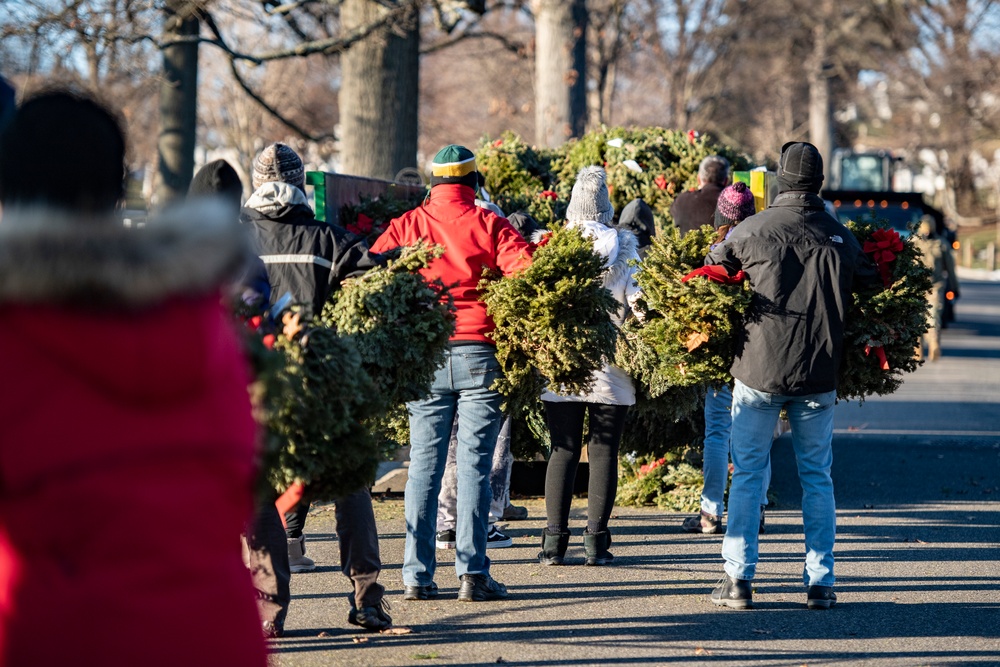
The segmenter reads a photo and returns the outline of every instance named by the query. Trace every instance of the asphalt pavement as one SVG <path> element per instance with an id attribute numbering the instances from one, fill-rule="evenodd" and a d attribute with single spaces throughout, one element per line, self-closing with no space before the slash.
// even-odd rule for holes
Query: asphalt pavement
<path id="1" fill-rule="evenodd" d="M 834 475 L 838 503 L 837 606 L 829 611 L 806 611 L 802 571 L 804 553 L 798 485 L 789 435 L 778 438 L 773 453 L 775 506 L 768 512 L 752 611 L 718 610 L 707 597 L 722 574 L 721 536 L 690 535 L 679 529 L 684 516 L 651 508 L 618 508 L 612 521 L 614 566 L 584 567 L 581 532 L 585 521 L 585 499 L 575 500 L 567 567 L 543 567 L 536 560 L 544 514 L 542 498 L 517 500 L 530 508 L 529 520 L 506 524 L 515 546 L 491 551 L 493 575 L 509 587 L 510 600 L 480 603 L 458 603 L 452 552 L 438 550 L 441 597 L 435 601 L 403 602 L 401 572 L 404 527 L 401 498 L 376 500 L 384 569 L 381 576 L 399 634 L 364 633 L 347 624 L 349 581 L 341 574 L 332 507 L 315 507 L 306 526 L 309 553 L 320 565 L 315 572 L 292 575 L 293 599 L 284 639 L 272 642 L 272 663 L 286 667 L 341 665 L 676 665 L 1000 665 L 1000 290 L 1000 283 L 965 281 L 955 321 L 943 334 L 943 357 L 911 374 L 897 394 L 837 406 Z"/>

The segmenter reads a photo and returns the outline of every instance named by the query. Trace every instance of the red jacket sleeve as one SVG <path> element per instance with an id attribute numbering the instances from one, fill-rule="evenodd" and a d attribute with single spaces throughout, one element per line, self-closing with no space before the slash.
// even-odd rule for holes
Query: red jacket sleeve
<path id="1" fill-rule="evenodd" d="M 388 227 L 375 241 L 371 246 L 369 250 L 373 253 L 383 253 L 398 247 L 402 245 L 397 237 L 397 218 L 391 221 Z"/>
<path id="2" fill-rule="evenodd" d="M 531 264 L 534 246 L 526 241 L 513 227 L 506 219 L 498 218 L 497 223 L 494 228 L 494 234 L 496 253 L 496 261 L 500 270 L 505 276 L 510 275 L 525 268 Z"/>

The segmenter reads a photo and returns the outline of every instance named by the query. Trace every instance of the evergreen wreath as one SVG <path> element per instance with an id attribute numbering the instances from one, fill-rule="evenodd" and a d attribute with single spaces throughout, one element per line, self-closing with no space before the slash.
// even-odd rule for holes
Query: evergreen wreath
<path id="1" fill-rule="evenodd" d="M 552 232 L 547 242 L 535 251 L 531 265 L 516 274 L 496 280 L 484 280 L 480 285 L 488 312 L 497 327 L 490 335 L 497 347 L 497 357 L 504 373 L 495 386 L 506 398 L 507 409 L 518 411 L 534 402 L 546 387 L 562 395 L 587 393 L 592 385 L 594 372 L 613 356 L 617 331 L 610 316 L 620 305 L 603 285 L 604 259 L 593 250 L 593 244 L 577 229 L 564 227 Z"/>
<path id="2" fill-rule="evenodd" d="M 405 403 L 423 398 L 428 394 L 436 369 L 443 364 L 448 343 L 455 327 L 455 309 L 452 297 L 441 280 L 428 280 L 418 272 L 444 253 L 444 249 L 421 241 L 411 246 L 398 248 L 384 254 L 388 262 L 383 266 L 374 268 L 360 277 L 346 280 L 325 306 L 321 318 L 323 323 L 351 340 L 356 347 L 363 367 L 372 379 L 386 407 L 384 413 L 368 422 L 388 456 L 395 446 L 408 444 L 409 439 Z"/>
<path id="3" fill-rule="evenodd" d="M 332 330 L 321 325 L 301 332 L 295 319 L 295 326 L 275 338 L 274 349 L 284 355 L 284 363 L 268 386 L 281 386 L 280 392 L 267 402 L 266 427 L 280 445 L 266 473 L 271 486 L 280 493 L 299 480 L 306 485 L 311 498 L 318 500 L 333 500 L 370 483 L 374 478 L 379 460 L 378 447 L 369 429 L 364 422 L 379 415 L 384 407 L 374 383 L 364 369 L 354 341 L 339 336 Z"/>
<path id="4" fill-rule="evenodd" d="M 838 399 L 847 400 L 894 393 L 902 383 L 904 374 L 914 371 L 921 363 L 914 354 L 922 336 L 928 329 L 928 294 L 932 285 L 932 272 L 923 263 L 920 250 L 911 236 L 903 239 L 887 224 L 880 225 L 878 221 L 851 221 L 847 225 L 870 257 L 875 261 L 882 279 L 869 286 L 856 285 L 856 294 L 845 320 L 843 356 L 838 379 Z"/>

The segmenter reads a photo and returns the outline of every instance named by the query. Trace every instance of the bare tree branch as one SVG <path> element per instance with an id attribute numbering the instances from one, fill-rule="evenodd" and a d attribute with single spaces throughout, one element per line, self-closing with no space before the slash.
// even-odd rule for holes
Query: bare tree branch
<path id="1" fill-rule="evenodd" d="M 509 37 L 501 33 L 482 30 L 484 31 L 467 32 L 463 32 L 440 41 L 422 47 L 420 51 L 421 55 L 437 52 L 448 48 L 464 40 L 481 39 L 490 39 L 498 42 L 507 50 L 521 57 L 526 57 L 527 45 L 522 42 L 510 39 Z"/>

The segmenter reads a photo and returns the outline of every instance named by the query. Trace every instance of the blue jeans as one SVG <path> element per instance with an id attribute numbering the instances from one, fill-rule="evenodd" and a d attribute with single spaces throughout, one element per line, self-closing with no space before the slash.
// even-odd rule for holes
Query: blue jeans
<path id="1" fill-rule="evenodd" d="M 436 371 L 428 398 L 408 403 L 411 450 L 404 504 L 406 535 L 403 568 L 403 585 L 427 585 L 432 582 L 436 567 L 435 536 L 438 499 L 447 458 L 451 431 L 457 413 L 458 425 L 456 456 L 457 478 L 456 521 L 456 575 L 488 573 L 490 562 L 486 555 L 488 517 L 491 500 L 489 477 L 493 454 L 503 419 L 500 394 L 490 388 L 500 373 L 494 346 L 483 343 L 454 346 L 447 351 L 445 365 Z"/>
<path id="2" fill-rule="evenodd" d="M 836 391 L 802 396 L 786 396 L 756 391 L 737 380 L 733 392 L 731 455 L 735 469 L 729 496 L 728 523 L 722 549 L 727 575 L 738 579 L 753 580 L 758 559 L 758 535 L 762 480 L 769 465 L 769 455 L 775 426 L 783 408 L 787 410 L 800 481 L 803 491 L 802 506 L 806 553 L 803 580 L 806 585 L 834 586 L 834 551 L 836 512 L 831 470 L 832 460 L 833 410 L 836 398 Z"/>
<path id="3" fill-rule="evenodd" d="M 732 390 L 726 385 L 719 387 L 707 387 L 704 410 L 705 430 L 703 449 L 703 470 L 704 484 L 701 499 L 701 511 L 721 518 L 724 511 L 724 496 L 729 477 L 730 438 L 732 427 L 731 407 L 732 403 Z M 768 464 L 761 491 L 761 505 L 767 505 L 767 493 L 770 483 L 770 464 Z"/>

